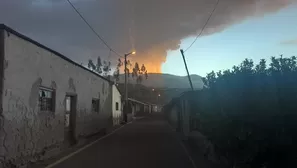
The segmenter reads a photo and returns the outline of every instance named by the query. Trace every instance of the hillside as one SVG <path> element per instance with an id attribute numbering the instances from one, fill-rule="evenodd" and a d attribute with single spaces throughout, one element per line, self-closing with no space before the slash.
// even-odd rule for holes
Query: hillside
<path id="1" fill-rule="evenodd" d="M 173 89 L 169 88 L 165 89 L 153 88 L 155 89 L 139 84 L 129 84 L 128 87 L 128 97 L 131 98 L 141 101 L 149 103 L 158 104 L 164 104 L 168 103 L 171 99 L 178 96 L 182 93 L 190 90 L 189 88 L 183 89 Z M 124 84 L 119 84 L 117 85 L 122 95 L 124 95 Z"/>
<path id="2" fill-rule="evenodd" d="M 164 88 L 185 89 L 190 88 L 189 82 L 187 76 L 179 76 L 168 74 L 149 73 L 148 75 L 148 79 L 143 81 L 141 84 L 147 87 L 154 88 Z M 203 83 L 201 77 L 197 75 L 191 75 L 192 82 L 195 89 L 200 89 L 203 87 Z M 136 80 L 134 79 L 130 76 L 128 79 L 130 84 L 136 84 Z M 118 83 L 124 83 L 124 74 L 121 74 L 120 77 L 120 82 Z"/>
<path id="3" fill-rule="evenodd" d="M 165 104 L 170 101 L 173 97 L 177 97 L 182 93 L 190 90 L 189 82 L 187 76 L 178 76 L 167 74 L 162 74 L 150 73 L 147 80 L 145 80 L 140 84 L 136 84 L 136 80 L 131 77 L 127 79 L 129 79 L 128 89 L 128 93 L 129 97 L 142 101 L 150 103 L 159 104 Z M 203 83 L 200 76 L 196 75 L 192 75 L 191 77 L 195 89 L 202 89 Z M 120 81 L 118 87 L 124 95 L 124 75 L 120 75 Z"/>

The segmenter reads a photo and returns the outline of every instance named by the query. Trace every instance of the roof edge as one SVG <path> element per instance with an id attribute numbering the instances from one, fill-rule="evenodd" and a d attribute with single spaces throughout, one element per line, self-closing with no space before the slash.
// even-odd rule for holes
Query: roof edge
<path id="1" fill-rule="evenodd" d="M 107 81 L 111 84 L 115 83 L 114 82 L 96 73 L 85 67 L 70 59 L 64 55 L 36 41 L 18 32 L 2 23 L 0 23 L 0 29 L 6 30 L 6 31 L 15 35 L 24 40 L 31 42 L 33 44 L 37 45 L 37 46 L 46 50 L 56 55 L 72 64 L 81 68 L 97 76 L 98 77 L 102 78 L 102 79 Z"/>

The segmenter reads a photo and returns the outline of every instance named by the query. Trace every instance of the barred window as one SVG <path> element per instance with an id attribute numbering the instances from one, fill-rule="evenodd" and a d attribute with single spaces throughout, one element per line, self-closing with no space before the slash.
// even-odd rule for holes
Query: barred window
<path id="1" fill-rule="evenodd" d="M 92 111 L 95 112 L 99 112 L 100 106 L 100 99 L 94 99 L 93 97 L 92 102 Z"/>
<path id="2" fill-rule="evenodd" d="M 55 103 L 54 98 L 54 91 L 49 89 L 41 88 L 39 90 L 39 110 L 42 111 L 50 111 L 54 112 L 54 107 Z"/>

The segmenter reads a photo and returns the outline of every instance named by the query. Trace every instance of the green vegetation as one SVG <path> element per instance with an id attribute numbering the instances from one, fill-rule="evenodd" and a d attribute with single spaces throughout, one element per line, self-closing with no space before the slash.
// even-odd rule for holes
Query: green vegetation
<path id="1" fill-rule="evenodd" d="M 106 61 L 103 61 L 103 65 L 101 59 L 98 55 L 97 59 L 97 63 L 95 64 L 94 65 L 93 60 L 89 59 L 88 64 L 88 68 L 93 71 L 99 74 L 104 76 L 108 76 L 111 70 L 111 63 Z"/>
<path id="2" fill-rule="evenodd" d="M 144 64 L 140 67 L 138 63 L 139 62 L 135 62 L 134 67 L 133 67 L 131 62 L 129 61 L 131 60 L 127 60 L 127 68 L 124 70 L 127 72 L 127 76 L 130 77 L 131 75 L 133 79 L 135 79 L 137 84 L 141 84 L 144 79 L 148 79 L 148 75 L 147 70 Z M 115 71 L 113 76 L 117 81 L 118 82 L 119 82 L 120 74 L 120 70 L 123 65 L 124 67 L 124 61 L 123 63 L 121 59 L 118 59 L 118 63 Z"/>
<path id="3" fill-rule="evenodd" d="M 297 82 L 297 70 L 296 57 L 284 58 L 282 56 L 278 58 L 272 56 L 271 63 L 267 66 L 266 60 L 262 59 L 259 64 L 254 66 L 253 60 L 245 59 L 239 66 L 235 66 L 230 70 L 209 73 L 204 79 L 205 87 L 191 99 L 192 114 L 193 118 L 192 130 L 198 130 L 208 137 L 216 147 L 217 152 L 224 156 L 228 159 L 230 166 L 260 168 L 265 167 L 297 167 Z"/>

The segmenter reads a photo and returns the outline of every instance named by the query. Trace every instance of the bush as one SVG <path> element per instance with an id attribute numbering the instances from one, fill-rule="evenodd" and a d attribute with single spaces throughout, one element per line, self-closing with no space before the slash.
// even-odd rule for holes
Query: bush
<path id="1" fill-rule="evenodd" d="M 246 59 L 238 66 L 234 66 L 232 70 L 228 70 L 209 73 L 203 80 L 206 86 L 192 101 L 192 116 L 197 116 L 196 118 L 199 122 L 194 129 L 197 129 L 208 137 L 214 143 L 218 150 L 228 158 L 230 164 L 242 166 L 247 165 L 253 168 L 262 167 L 297 167 L 296 161 L 297 159 L 297 93 L 297 74 L 296 57 L 284 58 L 282 56 L 278 58 L 272 57 L 268 68 L 264 59 L 261 60 L 259 64 L 255 66 L 252 60 Z"/>

